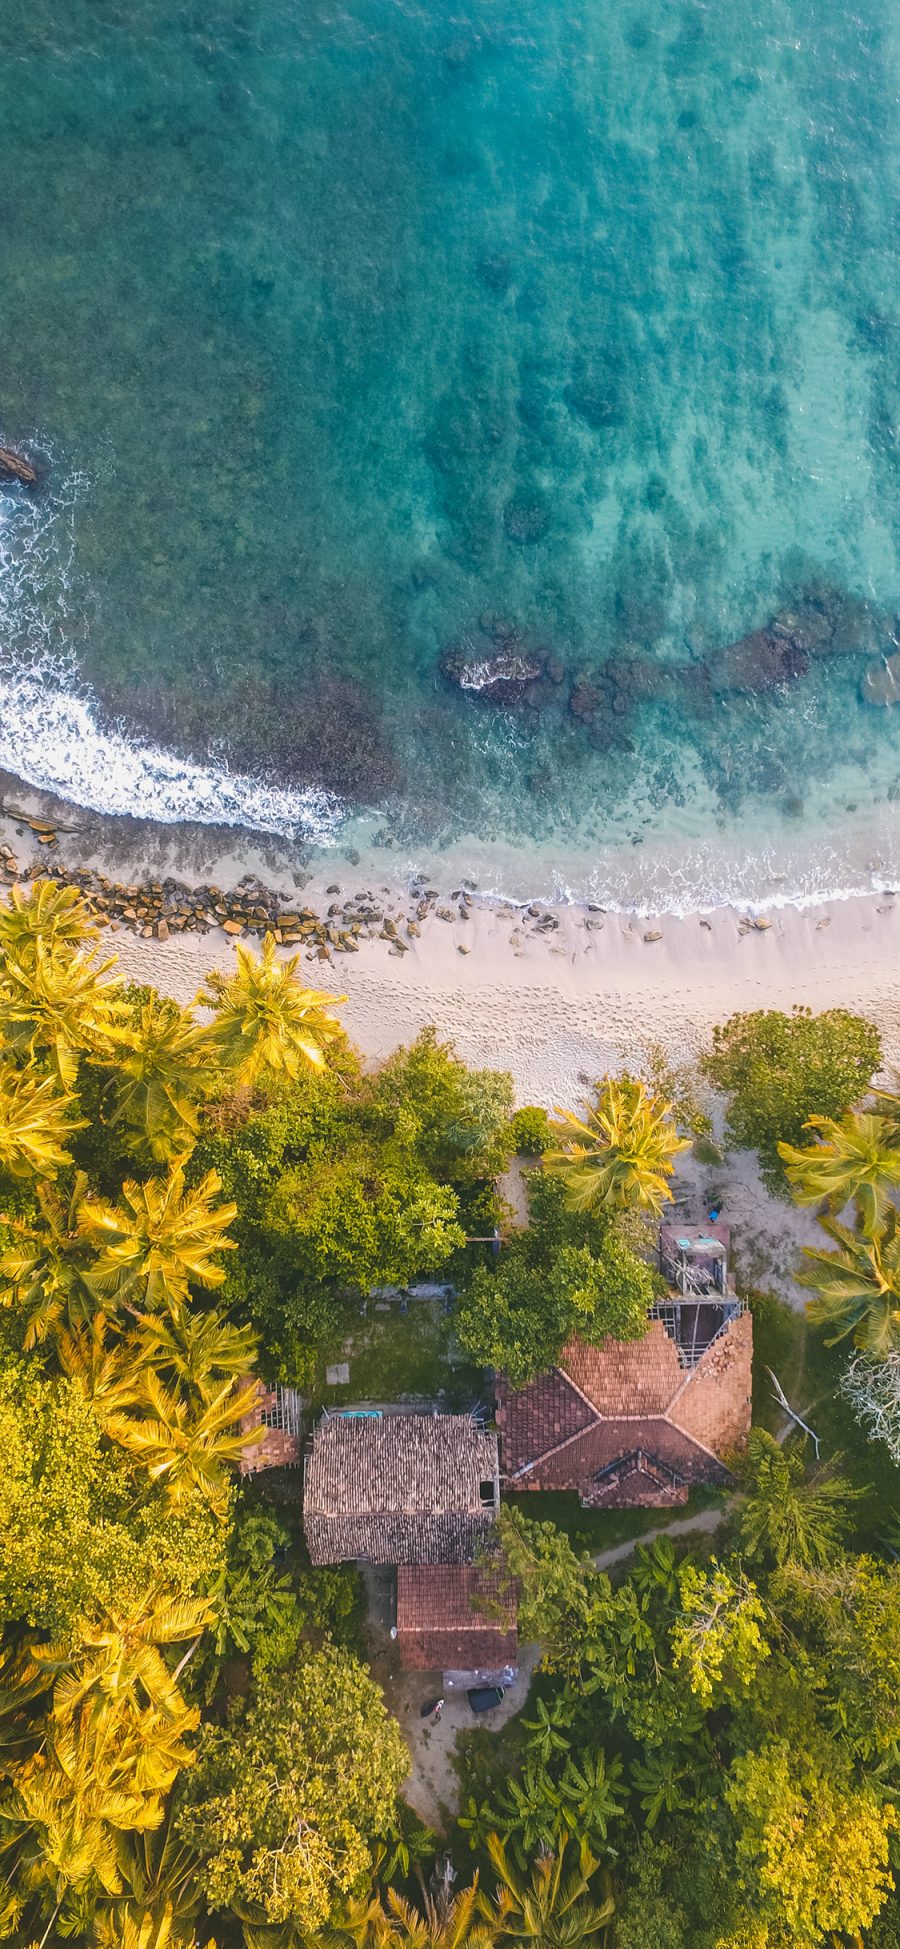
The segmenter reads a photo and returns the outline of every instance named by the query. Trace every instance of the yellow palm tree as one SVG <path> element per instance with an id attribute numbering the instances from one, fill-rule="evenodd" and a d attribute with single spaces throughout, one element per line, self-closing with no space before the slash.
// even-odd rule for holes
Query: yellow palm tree
<path id="1" fill-rule="evenodd" d="M 107 1322 L 103 1313 L 97 1313 L 89 1323 L 58 1331 L 56 1350 L 62 1372 L 76 1384 L 85 1399 L 90 1402 L 104 1432 L 109 1417 L 137 1404 L 139 1397 L 141 1351 L 136 1336 L 126 1336 L 107 1346 Z"/>
<path id="2" fill-rule="evenodd" d="M 216 1206 L 213 1201 L 222 1184 L 217 1171 L 209 1171 L 197 1186 L 185 1190 L 183 1168 L 175 1165 L 165 1179 L 155 1177 L 142 1184 L 127 1179 L 123 1185 L 121 1203 L 114 1205 L 93 1197 L 83 1198 L 79 1211 L 80 1229 L 99 1253 L 91 1275 L 91 1286 L 102 1302 L 127 1303 L 141 1311 L 152 1311 L 186 1302 L 191 1285 L 215 1289 L 226 1277 L 217 1255 L 235 1247 L 226 1230 L 238 1212 L 233 1203 Z"/>
<path id="3" fill-rule="evenodd" d="M 64 1091 L 73 1089 L 80 1055 L 109 1052 L 109 1029 L 121 1017 L 122 1005 L 119 984 L 106 978 L 115 964 L 115 956 L 97 965 L 85 952 L 49 945 L 38 938 L 27 954 L 8 952 L 0 958 L 0 1031 L 11 1052 L 22 1061 L 48 1061 L 56 1071 Z"/>
<path id="4" fill-rule="evenodd" d="M 348 999 L 308 988 L 297 976 L 299 954 L 280 961 L 273 936 L 266 934 L 260 956 L 239 945 L 235 970 L 230 976 L 216 970 L 207 976 L 206 988 L 199 993 L 198 1003 L 215 1011 L 212 1034 L 224 1062 L 235 1071 L 238 1082 L 251 1085 L 266 1070 L 296 1079 L 304 1068 L 322 1069 L 327 1047 L 344 1034 L 332 1008 Z"/>
<path id="5" fill-rule="evenodd" d="M 228 1466 L 237 1463 L 253 1431 L 241 1432 L 239 1424 L 257 1402 L 256 1382 L 239 1389 L 228 1379 L 210 1400 L 197 1408 L 166 1387 L 151 1368 L 142 1377 L 140 1405 L 144 1413 L 114 1412 L 104 1415 L 104 1432 L 147 1468 L 151 1480 L 161 1482 L 174 1509 L 186 1507 L 198 1490 L 216 1513 L 223 1514 L 228 1502 Z"/>
<path id="6" fill-rule="evenodd" d="M 256 1336 L 250 1327 L 239 1327 L 212 1311 L 200 1312 L 177 1302 L 167 1314 L 143 1316 L 139 1338 L 143 1360 L 180 1391 L 208 1404 L 225 1380 L 246 1382 L 251 1377 L 258 1348 Z"/>
<path id="7" fill-rule="evenodd" d="M 827 1206 L 834 1216 L 855 1198 L 863 1228 L 871 1235 L 878 1226 L 890 1202 L 890 1193 L 900 1185 L 900 1121 L 880 1115 L 848 1112 L 840 1121 L 813 1115 L 803 1127 L 815 1134 L 816 1142 L 805 1149 L 779 1142 L 778 1150 L 786 1166 L 786 1174 L 797 1204 Z"/>
<path id="8" fill-rule="evenodd" d="M 564 1179 L 571 1209 L 581 1211 L 599 1208 L 618 1211 L 640 1207 L 659 1216 L 671 1195 L 669 1184 L 676 1156 L 689 1145 L 679 1137 L 672 1121 L 672 1105 L 663 1097 L 647 1089 L 641 1081 L 626 1075 L 619 1079 L 607 1077 L 596 1086 L 596 1100 L 582 1119 L 557 1108 L 555 1114 L 559 1121 L 553 1127 L 559 1146 L 544 1154 L 544 1168 Z"/>
<path id="9" fill-rule="evenodd" d="M 20 1070 L 5 1062 L 0 1062 L 0 1166 L 19 1179 L 37 1176 L 52 1180 L 71 1157 L 64 1144 L 79 1129 L 86 1127 L 86 1120 L 78 1115 L 72 1099 L 61 1092 L 55 1077 L 41 1076 L 32 1069 Z"/>
<path id="10" fill-rule="evenodd" d="M 0 1257 L 0 1304 L 17 1312 L 24 1326 L 24 1348 L 29 1351 L 49 1336 L 56 1337 L 93 1317 L 96 1303 L 87 1280 L 92 1256 L 78 1228 L 78 1210 L 88 1185 L 86 1175 L 77 1173 L 69 1197 L 65 1200 L 47 1185 L 39 1184 L 36 1189 L 41 1221 L 38 1225 L 13 1218 L 8 1220 L 15 1240 Z"/>
<path id="11" fill-rule="evenodd" d="M 154 1709 L 172 1722 L 181 1724 L 188 1710 L 174 1675 L 162 1655 L 161 1648 L 196 1640 L 213 1621 L 214 1612 L 208 1600 L 177 1597 L 158 1589 L 149 1596 L 143 1606 L 130 1614 L 112 1610 L 99 1621 L 80 1624 L 78 1646 L 74 1656 L 69 1642 L 34 1646 L 34 1663 L 53 1680 L 52 1714 L 61 1722 L 88 1708 L 96 1715 L 114 1711 Z M 197 1714 L 190 1709 L 191 1723 L 196 1723 Z"/>
<path id="12" fill-rule="evenodd" d="M 124 1124 L 156 1159 L 165 1161 L 190 1151 L 198 1131 L 198 1102 L 211 1083 L 211 1046 L 209 1033 L 197 1024 L 190 1010 L 181 1008 L 173 1001 L 155 995 L 124 1021 L 113 1026 L 109 1032 L 114 1064 L 110 1085 L 114 1106 L 110 1122 Z"/>
<path id="13" fill-rule="evenodd" d="M 539 1856 L 528 1879 L 511 1866 L 504 1844 L 495 1833 L 489 1837 L 488 1850 L 499 1886 L 493 1903 L 483 1901 L 482 1906 L 491 1926 L 493 1943 L 536 1943 L 547 1949 L 575 1949 L 579 1945 L 598 1942 L 605 1937 L 614 1912 L 614 1902 L 606 1887 L 599 1901 L 592 1892 L 591 1884 L 600 1864 L 583 1840 L 570 1867 L 567 1861 L 568 1844 L 565 1840 L 556 1852 Z"/>
<path id="14" fill-rule="evenodd" d="M 28 887 L 17 883 L 10 889 L 8 906 L 0 904 L 0 956 L 11 954 L 14 958 L 26 960 L 39 943 L 46 948 L 67 948 L 71 950 L 95 945 L 100 935 L 93 916 L 81 895 L 73 888 L 60 886 L 52 880 L 37 879 Z"/>

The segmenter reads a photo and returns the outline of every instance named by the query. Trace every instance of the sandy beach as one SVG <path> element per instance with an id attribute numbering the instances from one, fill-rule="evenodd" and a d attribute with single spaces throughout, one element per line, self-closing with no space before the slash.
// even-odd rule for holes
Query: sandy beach
<path id="1" fill-rule="evenodd" d="M 72 824 L 43 850 L 31 830 L 8 813 L 0 818 L 0 838 L 11 845 L 23 871 L 64 877 L 77 866 L 100 866 L 115 880 L 169 873 L 190 884 L 236 885 L 247 875 L 320 912 L 365 892 L 397 934 L 362 938 L 358 951 L 321 962 L 315 949 L 294 946 L 311 985 L 348 997 L 340 1012 L 350 1036 L 373 1063 L 431 1023 L 470 1061 L 510 1070 L 518 1102 L 575 1107 L 598 1075 L 625 1067 L 646 1070 L 654 1044 L 674 1066 L 690 1061 L 708 1044 L 713 1027 L 737 1010 L 846 1007 L 868 1016 L 881 1030 L 886 1065 L 900 1064 L 900 895 L 872 894 L 806 907 L 778 907 L 761 917 L 725 907 L 703 915 L 647 917 L 573 906 L 516 908 L 509 903 L 443 895 L 412 937 L 406 929 L 416 903 L 405 886 L 361 883 L 355 866 L 334 858 L 327 882 L 293 868 L 286 848 L 242 835 L 144 826 L 139 821 L 96 821 L 18 786 L 14 805 Z M 734 1227 L 745 1281 L 777 1290 L 798 1306 L 804 1302 L 790 1275 L 798 1248 L 815 1237 L 815 1220 L 765 1194 L 753 1158 L 743 1153 L 704 1171 L 692 1162 L 679 1173 L 682 1193 L 694 1201 L 715 1191 Z M 103 931 L 104 950 L 116 953 L 122 973 L 189 1003 L 208 970 L 233 962 L 236 941 L 220 928 L 150 939 L 115 921 Z"/>

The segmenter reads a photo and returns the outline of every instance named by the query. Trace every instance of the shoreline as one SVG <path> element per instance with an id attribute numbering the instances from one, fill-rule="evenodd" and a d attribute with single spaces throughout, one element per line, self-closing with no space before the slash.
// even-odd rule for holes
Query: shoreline
<path id="1" fill-rule="evenodd" d="M 238 851 L 233 833 L 155 828 L 136 820 L 117 822 L 119 829 L 33 792 L 7 775 L 0 777 L 0 845 L 7 847 L 0 882 L 43 875 L 72 883 L 104 876 L 110 891 L 110 924 L 103 928 L 102 949 L 116 952 L 126 976 L 155 982 L 182 1002 L 193 998 L 208 968 L 231 964 L 234 939 L 258 940 L 277 912 L 299 918 L 280 930 L 285 951 L 299 954 L 311 985 L 348 994 L 342 1019 L 367 1056 L 375 1061 L 430 1021 L 456 1041 L 466 1059 L 512 1069 L 519 1101 L 575 1103 L 592 1077 L 615 1065 L 641 1066 L 655 1043 L 676 1063 L 694 1057 L 716 1024 L 738 1009 L 845 1006 L 869 1016 L 882 1031 L 886 1063 L 900 1060 L 900 894 L 859 894 L 807 905 L 791 903 L 757 914 L 731 906 L 685 916 L 627 914 L 600 904 L 502 901 L 457 885 L 454 899 L 436 889 L 361 880 L 359 869 L 333 854 L 327 869 L 305 872 L 285 845 L 252 838 Z M 184 929 L 141 912 L 138 885 L 157 888 L 158 918 L 189 904 L 204 912 Z M 46 845 L 25 817 L 57 836 Z"/>

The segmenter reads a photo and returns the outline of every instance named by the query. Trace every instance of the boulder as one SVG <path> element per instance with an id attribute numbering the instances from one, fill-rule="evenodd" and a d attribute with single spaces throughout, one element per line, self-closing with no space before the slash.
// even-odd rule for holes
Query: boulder
<path id="1" fill-rule="evenodd" d="M 539 682 L 545 673 L 546 651 L 529 651 L 514 639 L 482 655 L 471 647 L 450 646 L 441 654 L 440 667 L 442 675 L 459 689 L 483 702 L 506 704 L 524 701 L 531 686 Z"/>
<path id="2" fill-rule="evenodd" d="M 725 648 L 708 663 L 711 687 L 716 691 L 755 694 L 772 689 L 805 675 L 809 667 L 809 653 L 787 635 L 770 626 L 753 631 Z"/>
<path id="3" fill-rule="evenodd" d="M 34 485 L 37 481 L 37 473 L 32 464 L 22 455 L 11 449 L 0 446 L 0 481 L 7 479 L 14 479 L 26 485 Z"/>

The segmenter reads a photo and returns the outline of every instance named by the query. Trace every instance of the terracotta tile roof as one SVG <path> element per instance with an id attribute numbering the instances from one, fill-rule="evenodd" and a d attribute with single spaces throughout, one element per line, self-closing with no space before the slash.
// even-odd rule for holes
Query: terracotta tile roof
<path id="1" fill-rule="evenodd" d="M 400 1565 L 397 1575 L 397 1633 L 401 1661 L 406 1669 L 431 1670 L 460 1670 L 497 1669 L 516 1660 L 517 1651 L 516 1606 L 514 1595 L 502 1590 L 498 1577 L 479 1566 L 448 1565 L 423 1567 Z M 479 1602 L 501 1607 L 497 1615 L 479 1608 Z"/>
<path id="2" fill-rule="evenodd" d="M 725 1480 L 727 1472 L 720 1457 L 749 1434 L 751 1414 L 752 1317 L 745 1312 L 730 1320 L 693 1368 L 682 1368 L 676 1347 L 661 1321 L 654 1321 L 643 1340 L 631 1343 L 608 1342 L 598 1349 L 575 1340 L 565 1348 L 559 1368 L 515 1392 L 501 1376 L 497 1388 L 504 1479 L 511 1489 L 570 1489 L 590 1498 L 597 1472 L 638 1451 L 685 1482 Z M 626 1494 L 633 1500 L 638 1488 L 633 1480 Z M 648 1475 L 647 1500 L 652 1500 L 652 1475 Z"/>
<path id="3" fill-rule="evenodd" d="M 367 1558 L 383 1564 L 471 1562 L 493 1524 L 499 1502 L 499 1456 L 497 1435 L 483 1433 L 469 1416 L 385 1414 L 381 1419 L 347 1419 L 339 1415 L 325 1416 L 315 1431 L 305 1468 L 304 1525 L 312 1562 L 321 1563 Z"/>

